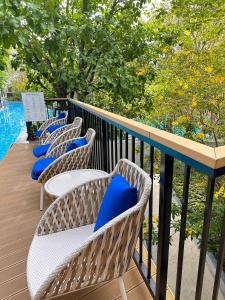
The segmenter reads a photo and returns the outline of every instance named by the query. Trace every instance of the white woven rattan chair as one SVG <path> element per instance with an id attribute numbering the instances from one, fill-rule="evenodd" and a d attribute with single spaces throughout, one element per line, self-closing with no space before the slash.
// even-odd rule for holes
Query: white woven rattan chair
<path id="1" fill-rule="evenodd" d="M 52 177 L 58 174 L 66 171 L 80 169 L 84 169 L 88 168 L 92 149 L 96 133 L 94 129 L 89 128 L 86 133 L 85 137 L 88 142 L 87 144 L 83 146 L 73 150 L 66 152 L 67 146 L 72 142 L 77 140 L 73 138 L 65 141 L 51 149 L 46 155 L 46 158 L 51 157 L 57 157 L 57 159 L 50 164 L 42 173 L 38 178 L 38 182 L 42 184 L 41 188 L 40 203 L 40 210 L 44 209 L 43 208 L 44 196 L 44 184 Z"/>
<path id="2" fill-rule="evenodd" d="M 51 144 L 60 136 L 65 132 L 70 130 L 71 129 L 77 128 L 77 130 L 79 133 L 78 135 L 74 136 L 71 132 L 64 136 L 66 138 L 62 141 L 58 140 L 58 143 L 60 143 L 64 141 L 65 140 L 73 138 L 71 137 L 76 137 L 80 136 L 81 129 L 82 125 L 82 118 L 78 117 L 75 117 L 73 122 L 71 124 L 65 125 L 57 129 L 50 134 L 41 138 L 40 137 L 39 143 L 40 141 L 40 145 L 47 144 Z"/>
<path id="3" fill-rule="evenodd" d="M 32 242 L 30 248 L 27 261 L 27 279 L 28 287 L 32 300 L 38 300 L 61 295 L 68 292 L 74 291 L 100 283 L 105 282 L 118 278 L 122 297 L 122 299 L 127 299 L 124 285 L 122 277 L 127 270 L 134 251 L 141 225 L 144 218 L 144 213 L 151 189 L 151 180 L 147 174 L 140 168 L 136 165 L 125 159 L 121 159 L 112 173 L 104 177 L 87 182 L 79 186 L 62 196 L 56 199 L 46 211 L 42 217 L 38 225 Z M 112 178 L 115 174 L 120 174 L 131 184 L 138 189 L 138 203 L 134 206 L 112 220 L 95 232 L 93 230 L 103 196 Z"/>
<path id="4" fill-rule="evenodd" d="M 42 123 L 40 127 L 39 127 L 37 131 L 41 132 L 40 136 L 39 137 L 40 140 L 44 139 L 49 135 L 47 130 L 48 128 L 49 127 L 53 125 L 66 124 L 67 124 L 68 114 L 67 110 L 66 112 L 65 110 L 65 117 L 63 118 L 58 119 L 58 117 L 55 117 L 48 119 Z"/>

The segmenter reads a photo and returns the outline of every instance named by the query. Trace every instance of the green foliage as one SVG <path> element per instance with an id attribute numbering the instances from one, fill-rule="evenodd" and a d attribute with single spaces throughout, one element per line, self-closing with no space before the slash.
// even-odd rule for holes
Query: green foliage
<path id="1" fill-rule="evenodd" d="M 144 83 L 143 77 L 136 75 L 135 68 L 129 66 L 129 62 L 137 61 L 137 65 L 142 65 L 143 57 L 147 47 L 147 32 L 139 18 L 145 1 L 111 1 L 62 1 L 56 0 L 38 1 L 31 0 L 23 2 L 9 0 L 1 6 L 5 14 L 1 16 L 0 22 L 2 26 L 2 32 L 0 29 L 0 37 L 6 47 L 13 46 L 16 50 L 13 56 L 12 64 L 14 68 L 19 68 L 26 71 L 28 79 L 45 90 L 53 90 L 56 95 L 62 97 L 76 93 L 79 99 L 90 101 L 97 98 L 101 93 L 107 93 L 111 99 L 123 99 L 126 103 L 130 102 L 135 98 L 141 97 Z M 83 9 L 86 2 L 87 8 Z M 8 33 L 10 38 L 5 38 Z M 8 21 L 11 17 L 13 22 Z"/>
<path id="2" fill-rule="evenodd" d="M 155 80 L 148 85 L 148 89 L 153 98 L 153 109 L 151 117 L 159 127 L 163 124 L 167 130 L 201 142 L 213 141 L 216 147 L 221 139 L 224 141 L 225 119 L 225 103 L 224 99 L 225 79 L 225 72 L 224 67 L 225 59 L 223 50 L 225 45 L 225 26 L 223 21 L 224 11 L 224 1 L 172 1 L 170 13 L 156 16 L 156 27 L 159 22 L 159 30 L 165 26 L 170 29 L 170 34 L 176 37 L 172 44 L 163 45 L 159 45 L 162 53 L 157 66 Z"/>

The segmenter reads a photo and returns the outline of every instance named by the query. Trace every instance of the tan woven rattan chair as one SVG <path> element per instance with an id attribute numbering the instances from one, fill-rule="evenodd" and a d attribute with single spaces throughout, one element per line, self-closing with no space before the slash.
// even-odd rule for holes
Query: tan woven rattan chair
<path id="1" fill-rule="evenodd" d="M 46 158 L 51 157 L 57 157 L 57 159 L 50 164 L 42 173 L 38 178 L 38 182 L 42 184 L 41 188 L 40 203 L 40 210 L 44 209 L 43 208 L 44 196 L 44 184 L 52 177 L 60 173 L 71 170 L 80 169 L 84 169 L 88 168 L 92 149 L 96 133 L 93 129 L 89 128 L 86 133 L 85 137 L 88 142 L 86 145 L 73 150 L 68 152 L 66 152 L 67 147 L 71 142 L 77 140 L 73 138 L 65 141 L 51 149 L 46 155 Z"/>
<path id="2" fill-rule="evenodd" d="M 82 125 L 82 118 L 78 117 L 75 117 L 73 122 L 71 124 L 65 125 L 57 129 L 50 134 L 41 138 L 40 137 L 39 143 L 40 141 L 40 145 L 47 144 L 51 144 L 61 135 L 65 132 L 67 131 L 68 133 L 67 135 L 64 135 L 65 139 L 61 141 L 60 140 L 59 138 L 58 143 L 60 143 L 65 140 L 70 139 L 73 137 L 77 137 L 80 136 L 81 129 Z M 76 128 L 79 133 L 75 136 L 70 134 L 68 131 L 71 129 L 73 129 Z"/>
<path id="3" fill-rule="evenodd" d="M 122 295 L 122 299 L 127 299 L 122 277 L 127 270 L 134 251 L 141 225 L 143 221 L 145 208 L 150 195 L 151 185 L 151 180 L 147 174 L 135 164 L 125 159 L 121 159 L 112 173 L 104 177 L 87 182 L 79 186 L 62 196 L 56 199 L 46 211 L 42 217 L 38 225 L 32 242 L 30 248 L 27 261 L 27 281 L 31 299 L 35 300 L 44 299 L 98 284 L 98 283 L 105 282 L 118 278 Z M 131 184 L 137 188 L 138 192 L 138 203 L 106 224 L 94 233 L 93 230 L 96 220 L 101 202 L 107 187 L 115 174 L 121 174 Z"/>
<path id="4" fill-rule="evenodd" d="M 48 119 L 41 124 L 41 125 L 36 132 L 39 132 L 40 134 L 38 136 L 40 140 L 44 139 L 49 135 L 47 130 L 48 128 L 49 127 L 53 125 L 66 124 L 67 124 L 68 114 L 67 110 L 66 112 L 65 110 L 65 117 L 63 118 L 58 119 L 58 117 L 55 117 Z"/>

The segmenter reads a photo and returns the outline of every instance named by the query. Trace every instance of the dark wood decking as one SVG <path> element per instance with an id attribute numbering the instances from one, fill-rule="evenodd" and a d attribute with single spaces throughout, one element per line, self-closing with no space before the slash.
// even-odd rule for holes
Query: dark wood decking
<path id="1" fill-rule="evenodd" d="M 39 199 L 40 185 L 30 179 L 30 173 L 31 167 L 35 160 L 32 155 L 32 150 L 33 146 L 28 144 L 14 144 L 2 162 L 0 162 L 0 258 L 0 299 L 9 300 L 26 300 L 30 298 L 26 285 L 26 259 L 30 243 L 37 224 L 41 216 L 39 209 Z M 87 300 L 120 299 L 120 294 L 117 279 L 109 283 L 101 284 L 91 288 L 84 289 L 75 293 L 66 295 L 56 299 L 73 300 L 78 299 Z M 127 292 L 129 300 L 150 300 L 151 298 L 147 288 L 133 261 L 132 261 L 128 270 L 124 277 Z M 169 289 L 167 299 L 173 299 Z M 46 207 L 50 203 L 45 203 Z"/>

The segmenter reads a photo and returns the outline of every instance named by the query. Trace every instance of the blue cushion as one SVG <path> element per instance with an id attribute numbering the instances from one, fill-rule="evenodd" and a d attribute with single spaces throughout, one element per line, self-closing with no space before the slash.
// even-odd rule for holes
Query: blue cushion
<path id="1" fill-rule="evenodd" d="M 35 157 L 40 157 L 46 154 L 48 150 L 51 145 L 52 144 L 47 144 L 43 145 L 37 146 L 33 149 L 33 153 Z"/>
<path id="2" fill-rule="evenodd" d="M 40 137 L 43 131 L 39 130 L 38 129 L 35 133 L 36 136 L 39 137 Z"/>
<path id="3" fill-rule="evenodd" d="M 57 159 L 56 157 L 51 157 L 47 158 L 39 159 L 34 165 L 32 169 L 31 176 L 33 180 L 37 180 L 41 174 L 51 163 Z"/>
<path id="4" fill-rule="evenodd" d="M 65 118 L 65 114 L 66 113 L 62 112 L 58 115 L 57 119 L 60 119 Z"/>
<path id="5" fill-rule="evenodd" d="M 75 149 L 85 145 L 88 143 L 86 139 L 87 138 L 81 138 L 77 140 L 73 142 L 72 142 L 67 146 L 66 151 L 67 152 L 68 152 Z"/>
<path id="6" fill-rule="evenodd" d="M 50 134 L 51 133 L 58 129 L 59 128 L 63 127 L 65 125 L 63 124 L 58 124 L 56 125 L 52 125 L 47 128 L 47 130 Z"/>
<path id="7" fill-rule="evenodd" d="M 107 223 L 111 220 L 127 210 L 137 204 L 138 197 L 137 196 L 137 189 L 132 186 L 120 175 L 115 175 L 111 181 L 106 191 L 101 204 L 95 226 L 94 231 L 96 231 Z"/>

